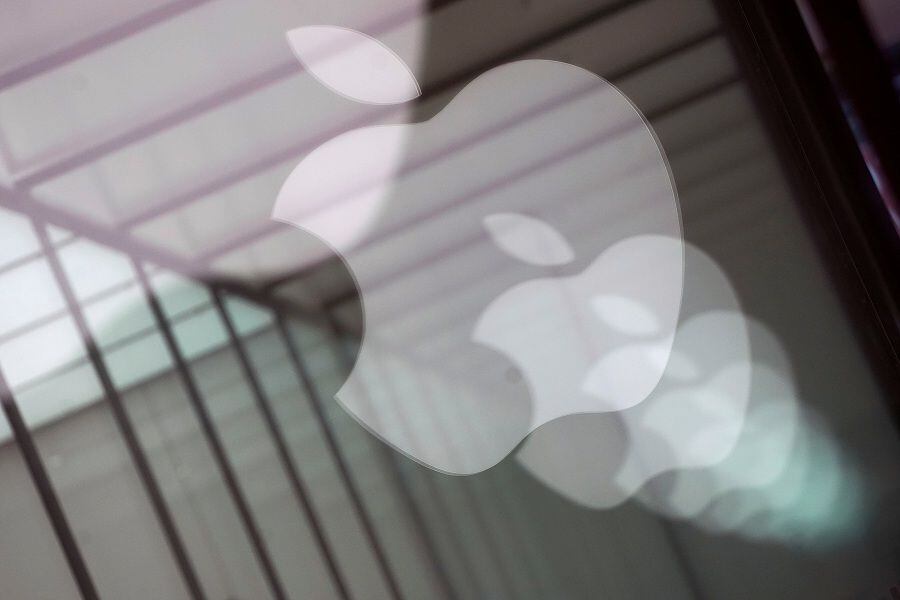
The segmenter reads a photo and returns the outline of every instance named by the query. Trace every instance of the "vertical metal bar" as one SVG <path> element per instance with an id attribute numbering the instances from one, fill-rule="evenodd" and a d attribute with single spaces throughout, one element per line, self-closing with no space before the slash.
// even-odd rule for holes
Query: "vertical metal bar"
<path id="1" fill-rule="evenodd" d="M 63 298 L 84 343 L 89 359 L 93 365 L 125 444 L 150 501 L 189 593 L 196 600 L 205 600 L 206 596 L 203 591 L 179 533 L 142 447 L 126 409 L 114 385 L 102 355 L 91 334 L 86 320 L 54 247 L 51 242 L 44 224 L 33 219 L 34 229 Z"/>
<path id="2" fill-rule="evenodd" d="M 503 552 L 490 532 L 490 525 L 474 490 L 475 482 L 467 478 L 457 478 L 462 492 L 470 507 L 470 513 L 479 529 L 483 533 L 488 553 L 493 555 L 497 566 L 497 573 L 502 584 L 513 599 L 517 596 L 514 578 L 508 569 L 503 558 Z M 535 572 L 528 568 L 526 572 L 529 579 L 528 585 L 533 588 L 539 590 L 543 587 Z M 525 545 L 514 525 L 508 522 L 508 530 L 514 539 L 513 543 L 521 549 Z M 381 367 L 380 372 L 382 378 L 393 394 L 397 393 L 385 369 Z M 498 502 L 502 502 L 502 496 L 493 484 L 494 480 L 492 475 L 485 475 L 485 481 L 494 488 L 495 497 Z M 414 384 L 421 393 L 427 393 L 423 388 L 421 379 L 417 379 Z"/>
<path id="3" fill-rule="evenodd" d="M 280 312 L 276 312 L 276 325 L 284 341 L 289 357 L 310 400 L 310 405 L 321 427 L 323 438 L 330 453 L 334 458 L 338 473 L 347 492 L 351 503 L 360 521 L 365 536 L 385 580 L 396 598 L 403 598 L 380 540 L 373 524 L 371 516 L 362 499 L 362 495 L 349 467 L 348 461 L 338 441 L 333 426 L 329 420 L 317 390 L 301 358 L 288 329 L 284 316 Z"/>
<path id="4" fill-rule="evenodd" d="M 188 398 L 238 513 L 245 531 L 251 543 L 257 560 L 273 596 L 280 600 L 286 598 L 286 595 L 264 541 L 250 509 L 249 504 L 241 488 L 234 470 L 210 415 L 204 403 L 198 386 L 179 348 L 172 329 L 152 288 L 142 264 L 134 257 L 132 260 L 139 284 L 142 290 L 187 394 Z"/>
<path id="5" fill-rule="evenodd" d="M 348 592 L 322 529 L 317 519 L 307 490 L 299 474 L 299 470 L 291 453 L 282 430 L 275 416 L 267 396 L 252 365 L 231 317 L 228 312 L 223 300 L 221 290 L 212 289 L 213 302 L 225 326 L 231 347 L 234 349 L 240 365 L 274 444 L 283 468 L 296 498 L 308 520 L 313 533 L 322 550 L 342 597 L 349 597 Z"/>
<path id="6" fill-rule="evenodd" d="M 488 554 L 494 558 L 500 582 L 505 589 L 510 598 L 515 598 L 517 594 L 512 578 L 505 564 L 500 550 L 490 532 L 490 528 L 472 488 L 471 481 L 460 478 L 459 482 L 461 490 L 470 508 L 469 512 L 483 536 L 484 541 Z M 383 363 L 379 362 L 377 366 L 377 374 L 387 389 L 388 394 L 393 396 L 396 392 Z M 427 486 L 433 500 L 446 510 L 440 498 L 440 493 L 436 490 L 432 481 L 427 479 Z M 425 393 L 420 380 L 416 380 L 414 384 L 421 393 Z M 332 329 L 338 337 L 337 326 L 332 319 Z M 414 434 L 406 429 L 406 434 L 412 438 Z M 532 580 L 532 586 L 537 587 L 536 580 Z M 444 518 L 449 521 L 449 517 Z"/>
<path id="7" fill-rule="evenodd" d="M 395 486 L 403 501 L 415 528 L 421 536 L 431 560 L 435 567 L 444 588 L 449 597 L 454 598 L 456 594 L 437 551 L 436 546 L 425 523 L 425 519 L 406 485 L 405 478 L 396 457 L 390 449 L 380 443 L 377 446 L 384 460 L 389 467 L 389 471 L 395 482 Z M 353 365 L 353 358 L 349 355 L 336 320 L 332 312 L 326 312 L 325 319 L 336 346 L 338 357 L 349 370 Z"/>
<path id="8" fill-rule="evenodd" d="M 464 546 L 456 535 L 450 534 L 450 543 L 462 566 L 465 575 L 480 593 L 484 593 L 469 559 Z M 426 483 L 426 487 L 433 502 L 444 519 L 445 523 L 452 528 L 453 524 L 450 511 L 435 483 L 431 478 L 431 473 L 426 473 L 423 477 Z M 439 564 L 436 566 L 443 585 L 447 590 L 448 598 L 455 599 L 459 597 L 445 569 Z M 435 548 L 434 552 L 437 553 L 436 544 L 434 544 Z"/>
<path id="9" fill-rule="evenodd" d="M 0 372 L 0 402 L 8 420 L 16 443 L 22 454 L 32 479 L 67 561 L 70 570 L 76 582 L 83 600 L 98 600 L 99 596 L 69 524 L 38 451 L 19 410 L 5 377 Z"/>

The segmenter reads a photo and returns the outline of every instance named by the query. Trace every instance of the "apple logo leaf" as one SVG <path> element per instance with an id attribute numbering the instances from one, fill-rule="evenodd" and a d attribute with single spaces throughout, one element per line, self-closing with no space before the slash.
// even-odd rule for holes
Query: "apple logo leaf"
<path id="1" fill-rule="evenodd" d="M 421 90 L 413 73 L 400 56 L 377 39 L 358 31 L 336 26 L 304 26 L 286 32 L 287 40 L 293 52 L 309 73 L 325 86 L 340 95 L 357 102 L 380 105 L 399 104 L 413 99 L 421 95 Z"/>
<path id="2" fill-rule="evenodd" d="M 515 258 L 534 265 L 543 266 L 563 265 L 573 261 L 575 254 L 571 247 L 562 235 L 542 220 L 516 213 L 495 213 L 484 218 L 483 223 L 497 246 Z"/>

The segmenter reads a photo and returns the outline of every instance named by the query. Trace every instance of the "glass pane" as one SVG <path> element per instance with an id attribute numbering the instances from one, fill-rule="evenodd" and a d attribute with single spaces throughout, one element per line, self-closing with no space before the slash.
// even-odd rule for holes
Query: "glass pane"
<path id="1" fill-rule="evenodd" d="M 459 598 L 765 598 L 885 598 L 896 591 L 900 444 L 888 407 L 896 373 L 871 358 L 891 351 L 867 318 L 870 303 L 844 268 L 846 248 L 824 234 L 790 131 L 765 116 L 783 89 L 736 53 L 727 0 L 343 0 L 321 3 L 244 0 L 151 7 L 91 0 L 70 24 L 26 3 L 0 12 L 0 30 L 9 30 L 14 50 L 0 74 L 0 357 L 103 598 L 183 598 L 188 594 L 33 231 L 32 218 L 50 222 L 50 234 L 210 600 L 254 600 L 271 594 L 253 547 L 136 279 L 132 259 L 153 264 L 148 273 L 282 582 L 291 598 L 330 597 L 336 593 L 252 386 L 260 383 L 354 598 L 390 598 L 384 575 L 274 317 L 290 317 L 289 333 L 406 597 L 439 598 L 444 572 Z M 362 104 L 325 87 L 292 54 L 283 32 L 313 23 L 358 29 L 393 50 L 419 82 L 421 97 L 396 106 Z M 598 263 L 611 265 L 600 283 L 648 279 L 646 290 L 678 271 L 686 283 L 666 333 L 654 293 L 635 301 L 625 293 L 542 294 L 508 312 L 495 307 L 525 289 L 566 289 Z M 640 401 L 531 419 L 635 373 L 642 365 L 657 375 Z M 636 260 L 626 268 L 602 258 L 617 244 L 660 232 L 677 242 L 684 261 Z M 18 525 L 0 520 L 0 545 L 57 566 L 48 537 Z M 210 292 L 228 291 L 228 309 L 253 366 L 245 372 Z M 309 169 L 287 225 L 275 202 L 298 163 Z M 889 0 L 864 2 L 884 46 L 897 41 Z M 641 351 L 603 372 L 591 352 L 619 342 Z M 13 513 L 32 524 L 41 511 L 15 504 L 30 494 L 20 471 L 14 470 Z M 718 311 L 740 317 L 740 327 L 701 327 Z M 49 596 L 73 597 L 56 576 L 46 577 Z M 725 374 L 716 371 L 738 345 L 745 351 Z M 372 134 L 372 147 L 347 142 Z M 822 147 L 839 143 L 822 130 Z M 803 63 L 784 51 L 787 67 Z M 0 563 L 27 566 L 17 555 Z"/>

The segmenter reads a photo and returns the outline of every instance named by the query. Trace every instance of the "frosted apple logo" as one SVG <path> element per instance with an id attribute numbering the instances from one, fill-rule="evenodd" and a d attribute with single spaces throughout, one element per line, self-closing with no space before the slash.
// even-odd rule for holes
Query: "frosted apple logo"
<path id="1" fill-rule="evenodd" d="M 431 119 L 418 123 L 391 124 L 383 106 L 401 105 L 421 93 L 415 78 L 397 54 L 369 36 L 342 28 L 305 27 L 289 32 L 288 41 L 308 73 L 345 98 L 377 106 L 384 123 L 342 133 L 304 157 L 281 187 L 272 217 L 311 232 L 329 244 L 355 277 L 366 323 L 356 364 L 335 397 L 350 414 L 392 446 L 434 469 L 460 474 L 482 471 L 503 459 L 535 428 L 565 415 L 619 411 L 640 404 L 663 378 L 677 327 L 684 273 L 682 231 L 676 194 L 662 149 L 642 115 L 617 88 L 583 68 L 548 60 L 525 60 L 498 66 L 472 80 Z"/>

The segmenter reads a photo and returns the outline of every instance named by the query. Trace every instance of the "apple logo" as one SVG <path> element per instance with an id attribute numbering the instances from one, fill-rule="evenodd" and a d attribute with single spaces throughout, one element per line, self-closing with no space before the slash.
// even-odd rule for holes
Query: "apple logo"
<path id="1" fill-rule="evenodd" d="M 641 403 L 613 412 L 561 416 L 531 433 L 514 458 L 539 481 L 575 503 L 594 509 L 608 509 L 633 499 L 667 518 L 686 519 L 706 531 L 781 541 L 809 540 L 818 543 L 848 534 L 860 523 L 864 507 L 859 494 L 859 474 L 811 407 L 802 405 L 787 350 L 766 325 L 743 312 L 732 284 L 711 257 L 685 241 L 684 291 L 679 322 L 660 382 Z"/>
<path id="2" fill-rule="evenodd" d="M 569 277 L 552 277 L 528 280 L 511 288 L 494 300 L 481 315 L 472 334 L 474 340 L 512 358 L 528 383 L 533 399 L 532 430 L 559 417 L 572 414 L 617 411 L 633 406 L 645 399 L 659 383 L 665 363 L 655 358 L 669 353 L 678 316 L 682 261 L 680 240 L 659 236 L 634 236 L 612 246 L 582 272 Z M 533 243 L 541 235 L 527 235 L 523 230 L 539 226 L 522 216 L 490 215 L 485 221 L 500 245 L 524 261 L 542 264 L 571 259 L 573 254 L 556 234 L 543 244 Z M 536 251 L 525 253 L 523 246 Z"/>
<path id="3" fill-rule="evenodd" d="M 659 382 L 643 401 L 615 412 L 560 417 L 532 433 L 516 455 L 517 461 L 546 485 L 578 503 L 595 508 L 607 508 L 618 505 L 636 495 L 647 482 L 663 473 L 710 466 L 721 462 L 732 451 L 740 436 L 751 397 L 751 349 L 747 323 L 731 284 L 711 258 L 692 244 L 685 243 L 684 289 L 678 326 L 667 354 L 647 352 L 646 356 L 657 357 L 664 370 Z M 622 345 L 618 351 L 636 353 L 642 344 Z"/>
<path id="4" fill-rule="evenodd" d="M 565 415 L 622 411 L 640 404 L 663 378 L 678 322 L 684 274 L 682 230 L 677 196 L 662 148 L 643 116 L 621 91 L 595 74 L 573 65 L 549 60 L 523 60 L 500 65 L 473 79 L 451 98 L 431 95 L 420 100 L 434 109 L 434 117 L 418 123 L 392 123 L 390 109 L 421 95 L 420 85 L 397 54 L 373 38 L 348 29 L 316 26 L 289 31 L 288 42 L 307 73 L 345 98 L 372 105 L 373 125 L 338 134 L 305 156 L 286 179 L 277 197 L 271 217 L 316 235 L 344 261 L 361 297 L 364 325 L 357 359 L 335 399 L 359 422 L 391 446 L 433 469 L 456 474 L 477 473 L 501 461 L 533 430 Z M 405 383 L 407 371 L 436 382 L 446 393 L 437 394 Z M 390 395 L 377 391 L 386 383 L 392 387 Z M 310 263 L 317 257 L 297 257 Z"/>

